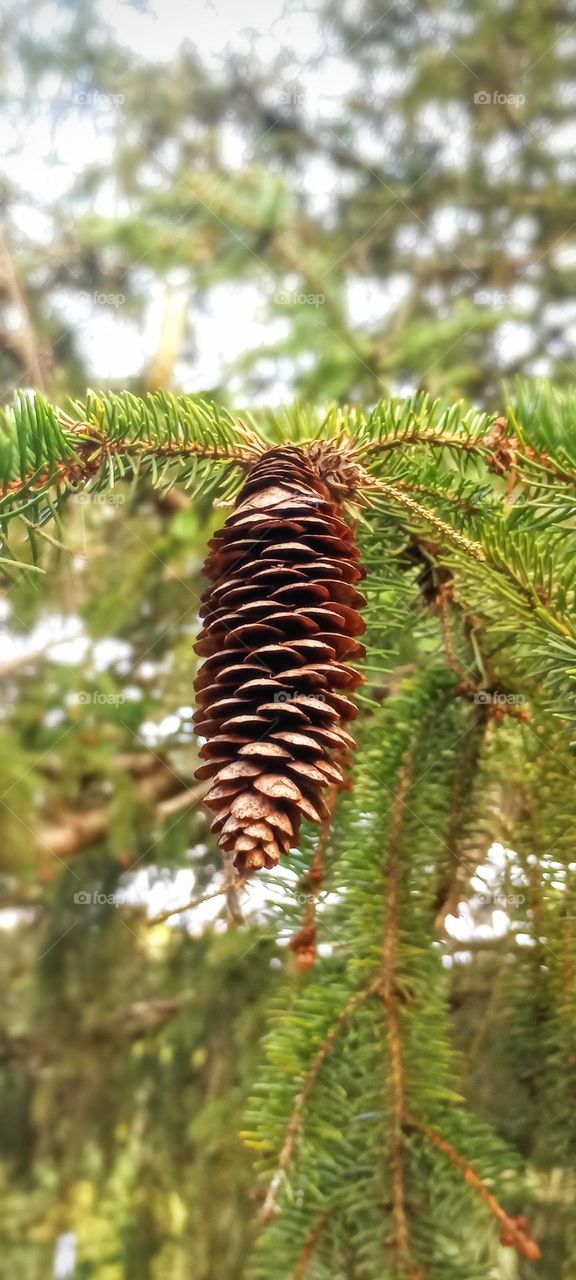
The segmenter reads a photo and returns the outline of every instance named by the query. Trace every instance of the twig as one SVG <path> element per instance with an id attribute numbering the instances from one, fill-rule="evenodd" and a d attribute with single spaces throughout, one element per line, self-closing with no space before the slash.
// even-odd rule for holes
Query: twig
<path id="1" fill-rule="evenodd" d="M 520 1254 L 530 1260 L 538 1260 L 541 1256 L 540 1246 L 530 1236 L 527 1230 L 520 1226 L 516 1220 L 508 1215 L 486 1184 L 469 1164 L 444 1137 L 429 1125 L 419 1120 L 410 1113 L 405 1113 L 405 1123 L 423 1133 L 434 1146 L 442 1152 L 463 1175 L 466 1181 L 486 1203 L 491 1212 L 500 1222 L 510 1241 Z"/>
<path id="2" fill-rule="evenodd" d="M 0 288 L 20 317 L 20 329 L 2 332 L 2 341 L 9 344 L 21 367 L 21 380 L 25 383 L 34 385 L 42 392 L 45 383 L 44 374 L 26 297 L 20 285 L 9 248 L 4 233 L 0 230 Z"/>
<path id="3" fill-rule="evenodd" d="M 279 1156 L 278 1165 L 269 1185 L 265 1200 L 258 1218 L 263 1223 L 267 1223 L 279 1215 L 277 1196 L 283 1177 L 291 1162 L 296 1142 L 301 1132 L 304 1110 L 312 1094 L 325 1061 L 332 1050 L 339 1035 L 357 1009 L 372 995 L 379 991 L 381 984 L 381 976 L 379 975 L 355 994 L 336 1018 L 313 1058 L 304 1079 L 302 1089 L 296 1097 L 294 1107 L 287 1126 L 284 1142 Z"/>
<path id="4" fill-rule="evenodd" d="M 181 906 L 170 909 L 148 920 L 147 925 L 151 927 L 164 922 L 173 916 L 191 910 L 208 901 L 227 893 L 232 889 L 239 890 L 243 888 L 246 882 L 244 878 L 236 877 L 235 879 L 225 883 L 217 889 L 209 892 L 196 898 Z"/>
<path id="5" fill-rule="evenodd" d="M 483 440 L 474 440 L 458 435 L 451 435 L 416 425 L 405 432 L 400 432 L 384 437 L 380 440 L 360 447 L 356 452 L 356 456 L 364 457 L 407 445 L 426 444 L 433 447 L 456 449 L 469 452 L 487 453 L 487 447 Z"/>
<path id="6" fill-rule="evenodd" d="M 291 939 L 289 945 L 296 957 L 299 967 L 303 970 L 308 970 L 313 966 L 316 958 L 316 930 L 315 921 L 317 901 L 323 881 L 325 866 L 324 861 L 327 843 L 329 838 L 334 810 L 338 794 L 338 789 L 335 785 L 331 790 L 327 802 L 329 812 L 321 825 L 319 837 L 310 869 L 305 879 L 311 889 L 301 927 Z"/>
<path id="7" fill-rule="evenodd" d="M 0 500 L 28 493 L 40 493 L 48 488 L 68 488 L 72 490 L 94 478 L 106 461 L 117 455 L 128 458 L 184 459 L 194 457 L 210 460 L 235 463 L 239 467 L 251 465 L 257 455 L 253 447 L 242 444 L 221 448 L 196 442 L 179 441 L 162 445 L 140 438 L 136 442 L 128 440 L 110 440 L 93 424 L 78 422 L 71 424 L 63 415 L 61 425 L 70 435 L 69 442 L 74 448 L 73 455 L 40 472 L 32 471 L 11 481 L 0 489 Z M 247 440 L 252 436 L 247 428 L 238 429 L 239 438 Z"/>
<path id="8" fill-rule="evenodd" d="M 406 1268 L 412 1265 L 410 1235 L 405 1202 L 405 1166 L 403 1120 L 405 1109 L 405 1085 L 403 1053 L 397 995 L 398 920 L 400 882 L 400 858 L 406 802 L 413 775 L 413 751 L 404 763 L 396 790 L 391 818 L 389 840 L 389 853 L 387 865 L 384 940 L 380 981 L 380 992 L 386 1013 L 389 1043 L 392 1102 L 391 1129 L 394 1234 L 397 1255 Z"/>
<path id="9" fill-rule="evenodd" d="M 297 1263 L 290 1276 L 290 1280 L 304 1280 L 308 1267 L 325 1231 L 328 1219 L 328 1213 L 324 1210 L 318 1217 L 307 1236 L 304 1242 L 303 1250 Z"/>
<path id="10" fill-rule="evenodd" d="M 438 591 L 438 600 L 442 632 L 447 663 L 450 668 L 459 679 L 468 682 L 468 675 L 461 663 L 454 647 L 451 625 L 450 608 L 450 591 L 442 584 Z"/>
<path id="11" fill-rule="evenodd" d="M 380 480 L 374 479 L 370 487 L 397 504 L 435 529 L 445 541 L 472 558 L 483 563 L 486 558 L 482 546 L 454 529 L 434 513 L 420 504 L 394 485 Z"/>
<path id="12" fill-rule="evenodd" d="M 239 890 L 244 883 L 244 879 L 237 874 L 234 867 L 234 851 L 225 851 L 223 858 L 223 868 L 229 888 L 226 894 L 226 901 L 230 928 L 243 924 L 244 920 L 239 899 Z"/>

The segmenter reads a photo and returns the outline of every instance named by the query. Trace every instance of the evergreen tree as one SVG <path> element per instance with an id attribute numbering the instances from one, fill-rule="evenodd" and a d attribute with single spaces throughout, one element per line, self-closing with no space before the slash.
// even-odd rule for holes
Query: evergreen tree
<path id="1" fill-rule="evenodd" d="M 262 1072 L 249 1115 L 248 1142 L 257 1149 L 263 1184 L 255 1276 L 505 1276 L 508 1250 L 515 1251 L 521 1276 L 542 1256 L 547 1273 L 570 1277 L 574 1264 L 572 1217 L 574 998 L 573 974 L 571 748 L 576 637 L 573 625 L 572 487 L 576 476 L 571 393 L 523 385 L 500 417 L 422 397 L 322 415 L 260 415 L 249 428 L 206 400 L 168 396 L 92 396 L 64 411 L 24 397 L 4 417 L 0 465 L 6 572 L 19 575 L 47 521 L 79 493 L 105 494 L 112 483 L 147 479 L 163 493 L 175 484 L 235 499 L 255 465 L 277 467 L 278 441 L 325 475 L 325 458 L 339 458 L 348 479 L 341 512 L 354 517 L 366 575 L 367 690 L 358 695 L 357 755 L 346 767 L 347 786 L 336 786 L 319 840 L 311 823 L 277 871 L 259 873 L 276 893 L 265 914 L 277 941 L 288 940 Z M 133 1215 L 125 1228 L 131 1267 L 166 1265 L 149 1205 L 140 1226 Z M 100 1039 L 121 1022 L 124 1036 L 175 1014 L 157 986 L 146 1004 L 85 1033 Z M 60 940 L 62 925 L 75 925 L 69 873 L 58 880 L 58 935 L 43 939 L 43 964 L 61 971 L 73 943 Z M 446 920 L 468 909 L 466 981 Z M 118 931 L 143 927 L 122 914 L 108 933 L 107 966 L 117 964 Z M 264 953 L 240 942 L 248 972 L 260 982 Z M 82 884 L 99 883 L 98 860 L 84 865 Z M 224 866 L 220 894 L 235 888 L 231 868 Z M 487 906 L 493 928 L 476 927 Z"/>

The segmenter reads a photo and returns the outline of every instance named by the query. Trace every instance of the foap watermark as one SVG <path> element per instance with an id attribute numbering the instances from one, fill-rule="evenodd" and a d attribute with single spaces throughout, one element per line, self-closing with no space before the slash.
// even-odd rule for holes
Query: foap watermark
<path id="1" fill-rule="evenodd" d="M 474 295 L 474 301 L 476 305 L 484 306 L 488 306 L 494 309 L 502 309 L 512 305 L 513 299 L 511 294 L 506 294 L 496 290 L 479 290 Z"/>
<path id="2" fill-rule="evenodd" d="M 474 105 L 481 106 L 491 105 L 508 106 L 517 109 L 525 104 L 526 99 L 524 94 L 518 93 L 505 93 L 500 91 L 480 90 L 473 94 L 473 101 Z"/>
<path id="3" fill-rule="evenodd" d="M 126 100 L 126 95 L 121 93 L 107 93 L 97 90 L 79 90 L 73 94 L 73 100 L 76 105 L 85 107 L 86 106 L 91 107 L 96 110 L 101 110 L 109 108 L 122 106 Z"/>
<path id="4" fill-rule="evenodd" d="M 525 904 L 526 898 L 523 893 L 515 892 L 494 891 L 477 895 L 477 900 L 480 905 L 497 907 L 503 910 L 507 910 L 511 908 L 516 909 Z"/>
<path id="5" fill-rule="evenodd" d="M 274 296 L 274 302 L 280 305 L 290 306 L 303 305 L 319 308 L 325 304 L 326 298 L 323 293 L 307 293 L 300 291 L 279 291 Z"/>
<path id="6" fill-rule="evenodd" d="M 290 692 L 281 690 L 274 694 L 273 699 L 274 703 L 281 704 L 291 703 L 301 697 L 309 696 L 313 696 L 316 701 L 322 702 L 326 702 L 325 695 L 321 692 L 314 691 L 312 694 L 304 691 L 296 691 Z"/>
<path id="7" fill-rule="evenodd" d="M 126 700 L 125 695 L 118 693 L 105 693 L 101 691 L 94 691 L 80 690 L 74 695 L 72 700 L 75 705 L 100 705 L 121 706 Z"/>
<path id="8" fill-rule="evenodd" d="M 126 296 L 121 293 L 108 293 L 101 291 L 95 291 L 91 292 L 85 291 L 81 291 L 78 296 L 80 301 L 92 305 L 116 308 L 122 307 L 126 301 Z"/>
<path id="9" fill-rule="evenodd" d="M 84 491 L 75 495 L 79 504 L 91 504 L 95 503 L 107 506 L 118 507 L 124 504 L 127 496 L 113 491 L 101 491 L 96 492 Z"/>
<path id="10" fill-rule="evenodd" d="M 497 691 L 479 690 L 474 695 L 474 703 L 481 705 L 493 705 L 499 707 L 522 706 L 526 701 L 525 696 L 520 694 L 506 693 Z"/>
<path id="11" fill-rule="evenodd" d="M 73 894 L 73 901 L 75 905 L 89 906 L 90 905 L 109 905 L 117 907 L 123 904 L 122 896 L 115 894 L 106 894 L 100 891 L 92 891 L 80 890 Z"/>
<path id="12" fill-rule="evenodd" d="M 278 95 L 277 102 L 280 106 L 301 107 L 304 103 L 304 92 L 296 86 L 285 85 Z"/>

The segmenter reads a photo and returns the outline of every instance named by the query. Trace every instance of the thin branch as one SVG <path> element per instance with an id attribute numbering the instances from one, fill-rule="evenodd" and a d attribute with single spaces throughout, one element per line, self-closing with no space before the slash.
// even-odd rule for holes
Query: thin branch
<path id="1" fill-rule="evenodd" d="M 454 529 L 432 511 L 424 507 L 395 485 L 374 478 L 370 487 L 386 498 L 396 503 L 401 507 L 436 530 L 443 540 L 476 561 L 485 562 L 486 557 L 481 544 L 468 538 Z"/>
<path id="2" fill-rule="evenodd" d="M 381 976 L 379 975 L 355 994 L 336 1018 L 314 1056 L 304 1078 L 302 1089 L 296 1097 L 292 1113 L 289 1120 L 276 1171 L 271 1179 L 265 1200 L 259 1215 L 260 1222 L 266 1223 L 277 1217 L 280 1212 L 277 1201 L 277 1195 L 284 1176 L 291 1163 L 296 1143 L 302 1129 L 304 1111 L 313 1092 L 325 1061 L 331 1052 L 340 1033 L 346 1026 L 357 1009 L 363 1005 L 368 998 L 379 991 L 381 984 Z"/>
<path id="3" fill-rule="evenodd" d="M 4 234 L 0 230 L 0 288 L 20 318 L 20 327 L 16 330 L 3 329 L 2 342 L 9 345 L 21 368 L 21 380 L 28 385 L 32 385 L 42 391 L 44 387 L 44 374 L 27 301 L 19 282 L 10 251 Z"/>
<path id="4" fill-rule="evenodd" d="M 438 591 L 438 601 L 442 633 L 446 658 L 449 667 L 459 679 L 468 683 L 469 678 L 460 661 L 454 646 L 451 622 L 451 608 L 452 592 L 450 587 L 446 588 L 446 584 L 441 584 Z"/>
<path id="5" fill-rule="evenodd" d="M 487 454 L 487 447 L 484 441 L 480 441 L 457 434 L 451 434 L 415 425 L 403 432 L 399 431 L 383 438 L 360 447 L 357 452 L 357 456 L 366 458 L 372 455 L 408 445 L 426 444 L 432 447 L 458 449 L 462 451 Z"/>
<path id="6" fill-rule="evenodd" d="M 193 807 L 202 800 L 208 788 L 207 783 L 200 783 L 195 786 L 182 791 L 167 799 L 162 801 L 157 805 L 156 816 L 163 819 L 187 810 Z"/>
<path id="7" fill-rule="evenodd" d="M 223 851 L 223 870 L 225 874 L 225 882 L 229 884 L 226 894 L 226 903 L 228 918 L 228 925 L 231 930 L 245 923 L 240 903 L 239 893 L 244 884 L 247 877 L 241 877 L 237 872 L 234 866 L 234 851 Z"/>
<path id="8" fill-rule="evenodd" d="M 492 831 L 483 839 L 479 847 L 466 847 L 466 838 L 474 811 L 475 789 L 489 721 L 489 707 L 486 701 L 472 704 L 464 736 L 460 743 L 459 755 L 452 777 L 450 796 L 450 812 L 446 840 L 449 857 L 436 893 L 436 928 L 443 929 L 447 915 L 457 915 L 459 904 L 465 896 L 470 879 L 493 840 Z"/>
<path id="9" fill-rule="evenodd" d="M 326 849 L 331 829 L 333 814 L 338 794 L 338 787 L 334 786 L 327 797 L 328 814 L 321 824 L 319 836 L 310 870 L 304 878 L 304 882 L 310 890 L 305 913 L 300 930 L 291 939 L 289 945 L 295 956 L 300 969 L 307 970 L 313 966 L 316 958 L 316 927 L 315 923 L 317 902 L 324 878 Z"/>
<path id="10" fill-rule="evenodd" d="M 418 1130 L 439 1150 L 445 1155 L 455 1168 L 461 1172 L 465 1180 L 487 1205 L 491 1212 L 500 1222 L 509 1241 L 523 1257 L 534 1261 L 541 1258 L 541 1251 L 539 1246 L 522 1226 L 503 1209 L 494 1195 L 465 1158 L 461 1156 L 449 1142 L 431 1126 L 419 1120 L 410 1113 L 405 1113 L 405 1123 Z"/>
<path id="11" fill-rule="evenodd" d="M 319 1216 L 306 1237 L 301 1255 L 295 1267 L 290 1276 L 290 1280 L 304 1280 L 307 1271 L 310 1263 L 321 1241 L 325 1231 L 328 1219 L 328 1213 L 324 1210 Z"/>
<path id="12" fill-rule="evenodd" d="M 238 891 L 242 889 L 246 882 L 246 878 L 237 876 L 233 879 L 229 880 L 215 890 L 209 892 L 196 898 L 181 906 L 169 909 L 147 921 L 148 928 L 163 923 L 174 916 L 192 910 L 206 902 L 211 900 L 219 896 L 228 894 L 232 890 Z"/>
<path id="13" fill-rule="evenodd" d="M 0 499 L 11 497 L 17 498 L 21 493 L 40 493 L 48 487 L 76 487 L 81 483 L 94 479 L 107 459 L 120 455 L 127 459 L 150 458 L 183 460 L 194 456 L 200 459 L 235 463 L 240 466 L 249 464 L 253 456 L 248 450 L 238 447 L 223 449 L 193 442 L 160 445 L 142 439 L 137 442 L 121 441 L 112 441 L 102 437 L 97 443 L 80 436 L 74 441 L 75 453 L 65 461 L 56 462 L 51 469 L 46 469 L 40 473 L 31 471 L 0 488 Z M 87 424 L 77 424 L 79 430 L 94 430 Z"/>
<path id="14" fill-rule="evenodd" d="M 405 1139 L 403 1129 L 403 1120 L 405 1109 L 405 1080 L 403 1052 L 397 994 L 398 934 L 399 923 L 398 919 L 401 872 L 401 851 L 407 795 L 411 785 L 413 773 L 413 751 L 404 762 L 395 794 L 390 826 L 389 849 L 386 872 L 386 888 L 383 953 L 379 989 L 385 1009 L 389 1047 L 392 1102 L 391 1129 L 394 1237 L 398 1256 L 405 1268 L 412 1265 L 409 1227 L 405 1201 Z"/>

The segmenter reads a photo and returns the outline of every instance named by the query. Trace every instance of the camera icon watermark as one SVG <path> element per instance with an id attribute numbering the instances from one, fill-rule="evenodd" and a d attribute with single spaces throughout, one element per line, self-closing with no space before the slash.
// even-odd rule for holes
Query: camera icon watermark
<path id="1" fill-rule="evenodd" d="M 296 698 L 306 696 L 306 692 L 304 690 L 289 692 L 281 690 L 274 694 L 273 699 L 274 703 L 283 704 L 292 703 Z M 325 695 L 320 691 L 315 691 L 311 694 L 308 694 L 308 696 L 313 696 L 316 701 L 322 702 L 326 702 Z"/>

